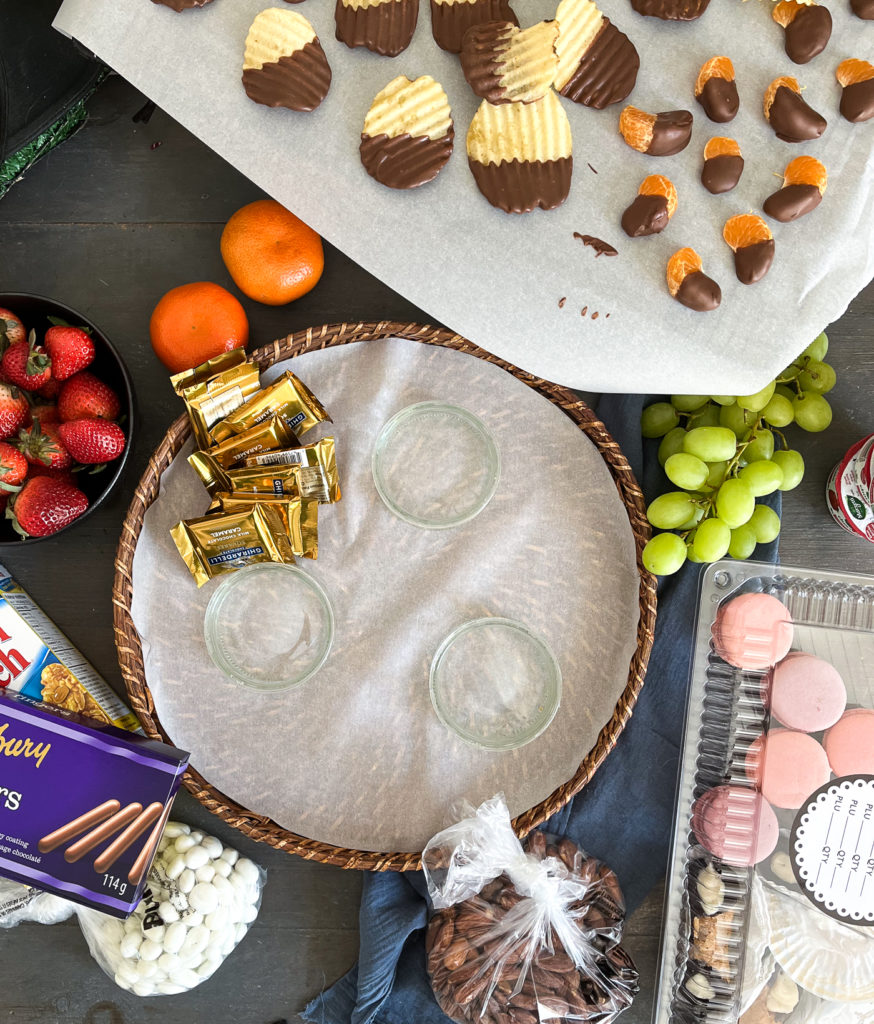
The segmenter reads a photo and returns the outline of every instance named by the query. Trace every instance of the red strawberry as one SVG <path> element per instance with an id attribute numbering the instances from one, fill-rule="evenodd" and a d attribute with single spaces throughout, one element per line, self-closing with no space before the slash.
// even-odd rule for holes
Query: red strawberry
<path id="1" fill-rule="evenodd" d="M 29 391 L 36 390 L 45 385 L 51 378 L 51 361 L 42 346 L 36 345 L 36 331 L 31 331 L 27 341 L 14 344 L 5 351 L 0 362 L 0 368 L 6 381 Z"/>
<path id="2" fill-rule="evenodd" d="M 75 460 L 84 464 L 96 464 L 111 461 L 119 457 L 125 449 L 126 439 L 124 433 L 118 425 L 112 422 L 97 418 L 91 418 L 62 423 L 58 429 L 61 440 Z"/>
<path id="3" fill-rule="evenodd" d="M 47 424 L 57 424 L 61 421 L 57 405 L 53 403 L 37 403 L 30 407 L 30 414 L 31 424 L 38 421 L 43 427 Z"/>
<path id="4" fill-rule="evenodd" d="M 15 386 L 5 383 L 0 383 L 0 439 L 5 439 L 14 435 L 26 421 L 29 414 L 29 407 L 26 399 L 22 392 Z"/>
<path id="5" fill-rule="evenodd" d="M 73 458 L 59 434 L 60 426 L 49 423 L 44 425 L 37 419 L 30 428 L 20 431 L 17 447 L 25 456 L 28 462 L 36 464 L 40 463 L 52 469 L 67 469 L 73 464 Z"/>
<path id="6" fill-rule="evenodd" d="M 120 401 L 114 390 L 87 371 L 81 371 L 63 383 L 58 399 L 58 409 L 61 420 L 65 422 L 74 420 L 99 418 L 109 420 L 116 420 L 120 412 Z"/>
<path id="7" fill-rule="evenodd" d="M 59 394 L 61 387 L 61 382 L 53 377 L 38 390 L 37 394 L 41 397 L 49 401 L 55 401 Z"/>
<path id="8" fill-rule="evenodd" d="M 75 486 L 47 477 L 40 476 L 27 480 L 22 490 L 9 502 L 5 514 L 12 522 L 13 528 L 23 536 L 44 537 L 59 531 L 85 512 L 89 504 L 87 496 Z"/>
<path id="9" fill-rule="evenodd" d="M 84 329 L 67 325 L 56 325 L 47 330 L 45 336 L 45 348 L 52 360 L 52 377 L 62 382 L 89 365 L 93 360 L 95 353 L 94 343 Z"/>
<path id="10" fill-rule="evenodd" d="M 31 479 L 42 476 L 72 485 L 76 483 L 74 475 L 70 469 L 53 469 L 41 463 L 29 463 L 29 470 L 27 475 L 27 479 Z"/>
<path id="11" fill-rule="evenodd" d="M 0 494 L 18 490 L 27 475 L 29 467 L 27 460 L 20 451 L 7 442 L 0 442 Z"/>
<path id="12" fill-rule="evenodd" d="M 26 333 L 23 325 L 20 319 L 8 309 L 0 307 L 0 353 L 7 347 L 24 341 L 26 337 Z"/>

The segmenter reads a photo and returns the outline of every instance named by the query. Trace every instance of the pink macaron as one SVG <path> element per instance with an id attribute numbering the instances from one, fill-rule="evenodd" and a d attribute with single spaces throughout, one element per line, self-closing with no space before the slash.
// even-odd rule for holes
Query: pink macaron
<path id="1" fill-rule="evenodd" d="M 722 785 L 708 791 L 696 800 L 692 810 L 692 829 L 700 842 L 710 853 L 731 865 L 745 867 L 758 863 L 770 855 L 776 847 L 779 835 L 779 827 L 775 811 L 755 789 L 737 785 Z"/>
<path id="2" fill-rule="evenodd" d="M 846 711 L 839 721 L 823 735 L 823 744 L 833 772 L 838 777 L 853 775 L 874 775 L 874 710 L 859 708 Z"/>
<path id="3" fill-rule="evenodd" d="M 786 607 L 775 597 L 762 593 L 748 593 L 737 596 L 719 608 L 712 632 L 714 647 L 719 656 L 735 667 L 753 670 L 764 670 L 774 665 L 786 656 L 792 646 L 793 634 L 792 620 Z"/>
<path id="4" fill-rule="evenodd" d="M 748 778 L 760 789 L 764 798 L 773 806 L 786 809 L 798 809 L 806 799 L 829 780 L 831 771 L 825 750 L 814 738 L 805 733 L 784 729 L 773 729 L 753 742 L 746 755 L 745 767 Z"/>
<path id="5" fill-rule="evenodd" d="M 846 687 L 838 671 L 829 663 L 813 655 L 801 652 L 792 652 L 774 668 L 770 682 L 770 688 L 767 701 L 772 714 L 787 728 L 807 732 L 817 732 L 828 728 L 836 723 L 845 710 L 847 699 Z"/>

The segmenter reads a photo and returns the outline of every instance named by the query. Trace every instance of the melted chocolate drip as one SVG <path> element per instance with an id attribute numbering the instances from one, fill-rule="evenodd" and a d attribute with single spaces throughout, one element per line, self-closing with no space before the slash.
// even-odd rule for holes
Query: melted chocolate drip
<path id="1" fill-rule="evenodd" d="M 832 30 L 832 17 L 827 7 L 812 4 L 810 5 L 801 5 L 791 22 L 785 28 L 785 50 L 790 59 L 797 64 L 806 64 L 824 50 L 830 38 Z"/>
<path id="2" fill-rule="evenodd" d="M 611 245 L 605 241 L 595 236 L 574 232 L 573 237 L 580 240 L 584 246 L 591 247 L 595 250 L 595 258 L 602 256 L 613 256 L 618 255 L 618 251 Z"/>
<path id="3" fill-rule="evenodd" d="M 326 56 L 319 41 L 315 39 L 290 55 L 281 57 L 278 61 L 265 64 L 259 69 L 250 68 L 243 71 L 242 80 L 247 95 L 256 102 L 272 107 L 284 107 L 297 111 L 308 112 L 316 109 L 325 97 L 330 87 L 332 75 Z"/>
<path id="4" fill-rule="evenodd" d="M 850 7 L 854 14 L 861 19 L 866 20 L 874 20 L 874 0 L 850 0 Z"/>
<path id="5" fill-rule="evenodd" d="M 693 121 L 692 113 L 684 109 L 658 113 L 653 128 L 652 139 L 646 151 L 649 155 L 660 156 L 674 155 L 685 149 L 690 140 Z"/>
<path id="6" fill-rule="evenodd" d="M 602 26 L 581 58 L 577 67 L 571 77 L 560 91 L 562 95 L 576 102 L 598 109 L 623 100 L 630 94 L 635 85 L 640 63 L 639 55 L 634 45 L 608 18 L 604 17 Z"/>
<path id="7" fill-rule="evenodd" d="M 669 221 L 667 199 L 660 195 L 638 195 L 624 212 L 621 219 L 621 225 L 626 234 L 632 237 L 641 237 L 659 233 L 666 227 Z"/>
<path id="8" fill-rule="evenodd" d="M 823 198 L 817 186 L 796 184 L 783 187 L 766 199 L 763 205 L 764 212 L 769 216 L 781 222 L 791 222 L 810 212 L 818 206 Z"/>
<path id="9" fill-rule="evenodd" d="M 566 302 L 566 297 L 563 297 L 558 300 L 558 306 L 560 309 L 563 308 Z"/>
<path id="10" fill-rule="evenodd" d="M 803 100 L 800 94 L 785 86 L 779 86 L 776 92 L 768 114 L 768 120 L 779 139 L 791 143 L 796 143 L 819 138 L 827 126 L 826 120 Z"/>
<path id="11" fill-rule="evenodd" d="M 867 121 L 874 116 L 874 78 L 869 80 L 848 85 L 843 88 L 840 104 L 840 111 L 843 117 L 852 122 L 857 123 Z"/>
<path id="12" fill-rule="evenodd" d="M 521 161 L 517 159 L 484 165 L 470 158 L 469 165 L 480 191 L 491 204 L 509 213 L 526 213 L 538 207 L 548 210 L 558 207 L 566 200 L 570 189 L 573 161 L 571 156 L 545 161 Z"/>
<path id="13" fill-rule="evenodd" d="M 407 133 L 391 137 L 383 133 L 372 137 L 362 133 L 360 145 L 360 156 L 363 166 L 372 177 L 389 188 L 406 190 L 418 187 L 434 179 L 451 156 L 454 139 L 454 130 L 451 125 L 448 132 L 444 137 L 433 140 L 426 136 L 413 136 Z"/>
<path id="14" fill-rule="evenodd" d="M 679 20 L 688 21 L 697 19 L 705 12 L 709 4 L 709 0 L 631 0 L 631 4 L 634 10 L 645 16 L 655 17 L 665 20 Z"/>
<path id="15" fill-rule="evenodd" d="M 435 41 L 442 49 L 455 53 L 461 53 L 464 36 L 468 29 L 483 22 L 498 21 L 509 22 L 518 27 L 518 19 L 507 0 L 473 0 L 473 2 L 453 2 L 439 3 L 435 0 L 430 0 L 432 33 Z"/>
<path id="16" fill-rule="evenodd" d="M 736 81 L 714 76 L 705 82 L 703 89 L 696 97 L 710 120 L 717 123 L 727 123 L 734 119 L 739 109 L 739 100 Z"/>
<path id="17" fill-rule="evenodd" d="M 747 246 L 738 248 L 735 252 L 735 269 L 738 280 L 745 285 L 756 283 L 764 277 L 770 268 L 773 261 L 775 249 L 775 243 L 773 238 Z"/>
<path id="18" fill-rule="evenodd" d="M 679 287 L 675 297 L 681 304 L 695 311 L 710 311 L 716 309 L 721 303 L 721 290 L 718 284 L 701 271 L 695 271 L 686 275 Z"/>
<path id="19" fill-rule="evenodd" d="M 381 55 L 395 57 L 408 47 L 414 33 L 418 16 L 419 0 L 386 0 L 365 8 L 355 8 L 345 5 L 342 0 L 337 0 L 335 10 L 335 34 L 337 39 L 351 48 L 362 46 Z"/>
<path id="20" fill-rule="evenodd" d="M 191 8 L 204 6 L 212 1 L 210 0 L 152 0 L 152 2 L 170 8 L 178 13 Z"/>
<path id="21" fill-rule="evenodd" d="M 744 161 L 742 157 L 734 155 L 724 154 L 705 160 L 702 168 L 701 179 L 703 185 L 712 194 L 722 194 L 730 191 L 738 184 L 744 168 Z"/>

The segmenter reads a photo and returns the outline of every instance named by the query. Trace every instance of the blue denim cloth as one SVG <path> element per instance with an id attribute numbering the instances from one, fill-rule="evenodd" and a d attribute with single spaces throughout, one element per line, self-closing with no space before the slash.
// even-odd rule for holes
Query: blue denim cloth
<path id="1" fill-rule="evenodd" d="M 645 682 L 632 717 L 605 763 L 587 786 L 542 828 L 567 836 L 615 869 L 631 914 L 665 872 L 670 843 L 678 762 L 690 665 L 700 566 L 688 562 L 678 574 L 660 581 L 655 639 Z M 433 997 L 425 970 L 424 929 L 426 922 L 425 887 L 421 873 L 365 873 L 360 916 L 360 960 L 350 972 L 306 1007 L 304 1018 L 318 1024 L 449 1024 Z M 657 459 L 658 442 L 641 440 L 639 422 L 642 407 L 655 399 L 651 396 L 604 395 L 597 412 L 625 454 L 649 501 L 669 486 Z M 764 561 L 777 561 L 777 542 L 757 547 L 754 558 Z M 781 509 L 779 492 L 765 500 L 779 513 Z"/>

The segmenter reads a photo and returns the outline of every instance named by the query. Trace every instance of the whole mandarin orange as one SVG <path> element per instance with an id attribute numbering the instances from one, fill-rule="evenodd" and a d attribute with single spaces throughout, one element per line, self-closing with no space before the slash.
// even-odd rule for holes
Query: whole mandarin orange
<path id="1" fill-rule="evenodd" d="M 240 302 L 224 288 L 212 282 L 195 282 L 173 288 L 161 298 L 152 313 L 149 327 L 152 347 L 157 357 L 173 374 L 193 367 L 223 352 L 246 346 L 249 335 L 248 319 Z"/>

